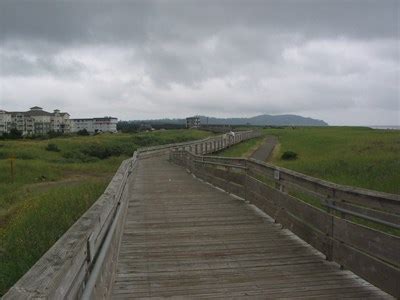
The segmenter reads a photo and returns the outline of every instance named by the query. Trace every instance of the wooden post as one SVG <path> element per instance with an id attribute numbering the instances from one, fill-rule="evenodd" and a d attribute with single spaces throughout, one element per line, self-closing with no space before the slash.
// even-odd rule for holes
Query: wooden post
<path id="1" fill-rule="evenodd" d="M 16 157 L 14 153 L 12 156 L 11 154 L 10 161 L 10 174 L 11 182 L 14 183 L 15 179 L 15 161 Z"/>

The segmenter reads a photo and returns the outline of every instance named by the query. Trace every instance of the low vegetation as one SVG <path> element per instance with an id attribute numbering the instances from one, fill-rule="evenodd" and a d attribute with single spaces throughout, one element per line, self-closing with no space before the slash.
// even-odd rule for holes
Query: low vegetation
<path id="1" fill-rule="evenodd" d="M 233 157 L 250 157 L 254 151 L 258 149 L 263 143 L 265 140 L 265 136 L 260 136 L 262 137 L 259 137 L 247 140 L 233 146 L 225 150 L 220 151 L 216 153 L 214 154 L 218 156 Z"/>
<path id="2" fill-rule="evenodd" d="M 319 178 L 341 184 L 398 194 L 400 193 L 400 155 L 400 131 L 392 130 L 377 130 L 364 127 L 326 127 L 320 128 L 309 127 L 301 128 L 269 129 L 264 131 L 268 134 L 278 136 L 280 145 L 271 162 L 277 165 Z M 286 160 L 282 156 L 286 151 L 292 151 L 298 154 L 297 160 Z"/>
<path id="3" fill-rule="evenodd" d="M 281 159 L 284 160 L 293 160 L 297 159 L 297 153 L 296 153 L 292 151 L 286 151 L 281 155 Z"/>
<path id="4" fill-rule="evenodd" d="M 0 295 L 4 294 L 9 287 L 36 262 L 39 257 L 83 214 L 102 193 L 118 167 L 122 161 L 133 154 L 138 147 L 149 146 L 200 139 L 211 134 L 208 132 L 193 130 L 169 130 L 135 134 L 104 134 L 93 136 L 80 136 L 60 137 L 49 140 L 30 139 L 16 140 L 0 140 Z"/>
<path id="5" fill-rule="evenodd" d="M 315 177 L 345 185 L 354 186 L 390 193 L 400 194 L 400 155 L 400 131 L 394 130 L 379 130 L 361 127 L 280 127 L 276 128 L 263 129 L 265 135 L 276 135 L 279 141 L 269 162 L 293 170 Z M 248 157 L 262 142 L 262 138 L 247 141 L 234 146 L 225 151 L 221 151 L 219 155 L 227 156 Z"/>
<path id="6" fill-rule="evenodd" d="M 359 127 L 330 127 L 318 128 L 314 127 L 296 128 L 282 128 L 267 128 L 263 132 L 267 135 L 274 135 L 278 137 L 279 143 L 275 148 L 270 163 L 340 184 L 365 188 L 389 193 L 400 194 L 400 155 L 400 131 L 386 130 L 377 130 Z M 393 235 L 400 236 L 400 230 L 357 217 L 349 217 L 352 221 Z M 321 202 L 320 198 L 298 191 L 289 191 L 289 194 L 323 210 L 328 210 Z M 250 143 L 241 143 L 230 148 L 229 151 L 237 156 L 245 156 L 253 149 Z M 267 177 L 259 178 L 271 187 L 275 187 L 275 182 Z M 223 150 L 222 155 L 228 156 Z"/>

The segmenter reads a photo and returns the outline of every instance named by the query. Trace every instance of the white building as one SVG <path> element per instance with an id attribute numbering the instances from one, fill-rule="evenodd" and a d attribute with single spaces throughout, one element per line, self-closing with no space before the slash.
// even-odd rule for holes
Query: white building
<path id="1" fill-rule="evenodd" d="M 87 118 L 75 119 L 71 119 L 71 132 L 77 132 L 82 130 L 86 130 L 90 133 L 110 132 L 114 133 L 117 132 L 117 127 L 118 119 L 113 117 L 105 117 L 103 118 Z"/>
<path id="2" fill-rule="evenodd" d="M 11 117 L 11 113 L 7 112 L 3 110 L 0 110 L 0 137 L 3 133 L 7 133 L 10 131 L 11 127 L 11 122 L 12 118 Z"/>
<path id="3" fill-rule="evenodd" d="M 60 112 L 60 110 L 56 109 L 52 114 L 50 122 L 51 130 L 56 132 L 69 133 L 71 130 L 71 122 L 69 118 L 70 116 L 68 113 L 64 112 Z"/>
<path id="4" fill-rule="evenodd" d="M 23 135 L 30 135 L 35 134 L 40 135 L 49 133 L 51 131 L 66 133 L 70 132 L 70 122 L 68 113 L 56 110 L 52 113 L 43 110 L 41 107 L 36 106 L 25 112 L 10 112 L 0 111 L 0 133 L 5 132 L 9 132 L 12 128 L 22 132 Z"/>

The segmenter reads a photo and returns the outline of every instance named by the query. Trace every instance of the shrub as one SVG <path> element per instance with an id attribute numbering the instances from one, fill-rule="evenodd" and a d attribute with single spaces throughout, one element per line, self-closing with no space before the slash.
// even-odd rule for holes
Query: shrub
<path id="1" fill-rule="evenodd" d="M 78 135 L 85 136 L 89 136 L 90 135 L 88 131 L 85 129 L 81 129 L 83 130 L 79 130 L 77 133 Z"/>
<path id="2" fill-rule="evenodd" d="M 160 137 L 148 135 L 140 135 L 134 137 L 134 143 L 140 147 L 145 147 L 157 145 L 166 143 L 164 142 L 166 141 L 160 138 Z"/>
<path id="3" fill-rule="evenodd" d="M 82 153 L 89 156 L 95 157 L 101 159 L 105 159 L 112 156 L 120 156 L 123 152 L 123 150 L 118 146 L 106 146 L 98 144 L 92 144 L 81 150 Z"/>
<path id="4" fill-rule="evenodd" d="M 54 144 L 50 143 L 50 145 L 49 143 L 45 149 L 48 151 L 56 152 L 60 152 L 60 150 L 56 144 Z"/>
<path id="5" fill-rule="evenodd" d="M 86 163 L 98 161 L 98 158 L 88 156 L 83 153 L 79 151 L 73 150 L 75 151 L 70 151 L 63 153 L 62 157 L 65 159 L 60 162 L 64 163 L 82 163 L 80 162 Z"/>
<path id="6" fill-rule="evenodd" d="M 286 151 L 282 154 L 281 159 L 284 160 L 293 160 L 297 159 L 298 154 L 292 151 Z"/>
<path id="7" fill-rule="evenodd" d="M 47 134 L 48 138 L 50 139 L 60 137 L 64 135 L 62 132 L 54 131 L 49 131 Z"/>
<path id="8" fill-rule="evenodd" d="M 9 133 L 3 133 L 1 137 L 3 139 L 21 139 L 22 137 L 22 132 L 18 130 L 13 128 L 14 129 L 11 129 Z"/>

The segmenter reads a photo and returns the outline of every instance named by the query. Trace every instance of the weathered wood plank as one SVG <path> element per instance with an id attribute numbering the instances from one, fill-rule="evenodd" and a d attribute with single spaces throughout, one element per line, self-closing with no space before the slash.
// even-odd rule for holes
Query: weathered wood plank
<path id="1" fill-rule="evenodd" d="M 361 250 L 371 255 L 379 258 L 397 266 L 400 267 L 400 237 L 392 236 L 373 229 L 369 228 L 335 217 L 333 225 L 334 230 L 333 233 L 333 237 L 338 240 Z"/>
<path id="2" fill-rule="evenodd" d="M 138 170 L 142 174 L 148 174 L 135 180 L 127 215 L 112 293 L 112 298 L 118 299 L 143 297 L 222 298 L 243 298 L 289 297 L 299 294 L 306 298 L 313 297 L 368 295 L 384 298 L 388 296 L 365 282 L 361 283 L 357 276 L 344 272 L 327 261 L 311 247 L 293 236 L 293 234 L 270 221 L 266 216 L 259 215 L 247 204 L 194 178 L 182 168 L 159 159 L 154 159 L 141 161 Z M 217 186 L 224 186 L 227 192 L 244 193 L 244 186 L 230 181 L 226 174 L 196 164 L 195 175 Z M 263 187 L 257 190 L 247 189 L 244 196 L 251 197 L 251 202 L 267 203 L 272 207 L 281 200 L 276 194 L 272 200 L 265 196 L 266 191 L 272 194 L 271 190 Z"/>
<path id="3" fill-rule="evenodd" d="M 345 267 L 350 269 L 355 273 L 361 276 L 373 284 L 378 286 L 387 291 L 396 298 L 400 298 L 400 287 L 399 283 L 400 273 L 400 269 L 376 259 L 356 249 L 339 242 L 340 241 L 333 241 L 333 259 Z"/>

